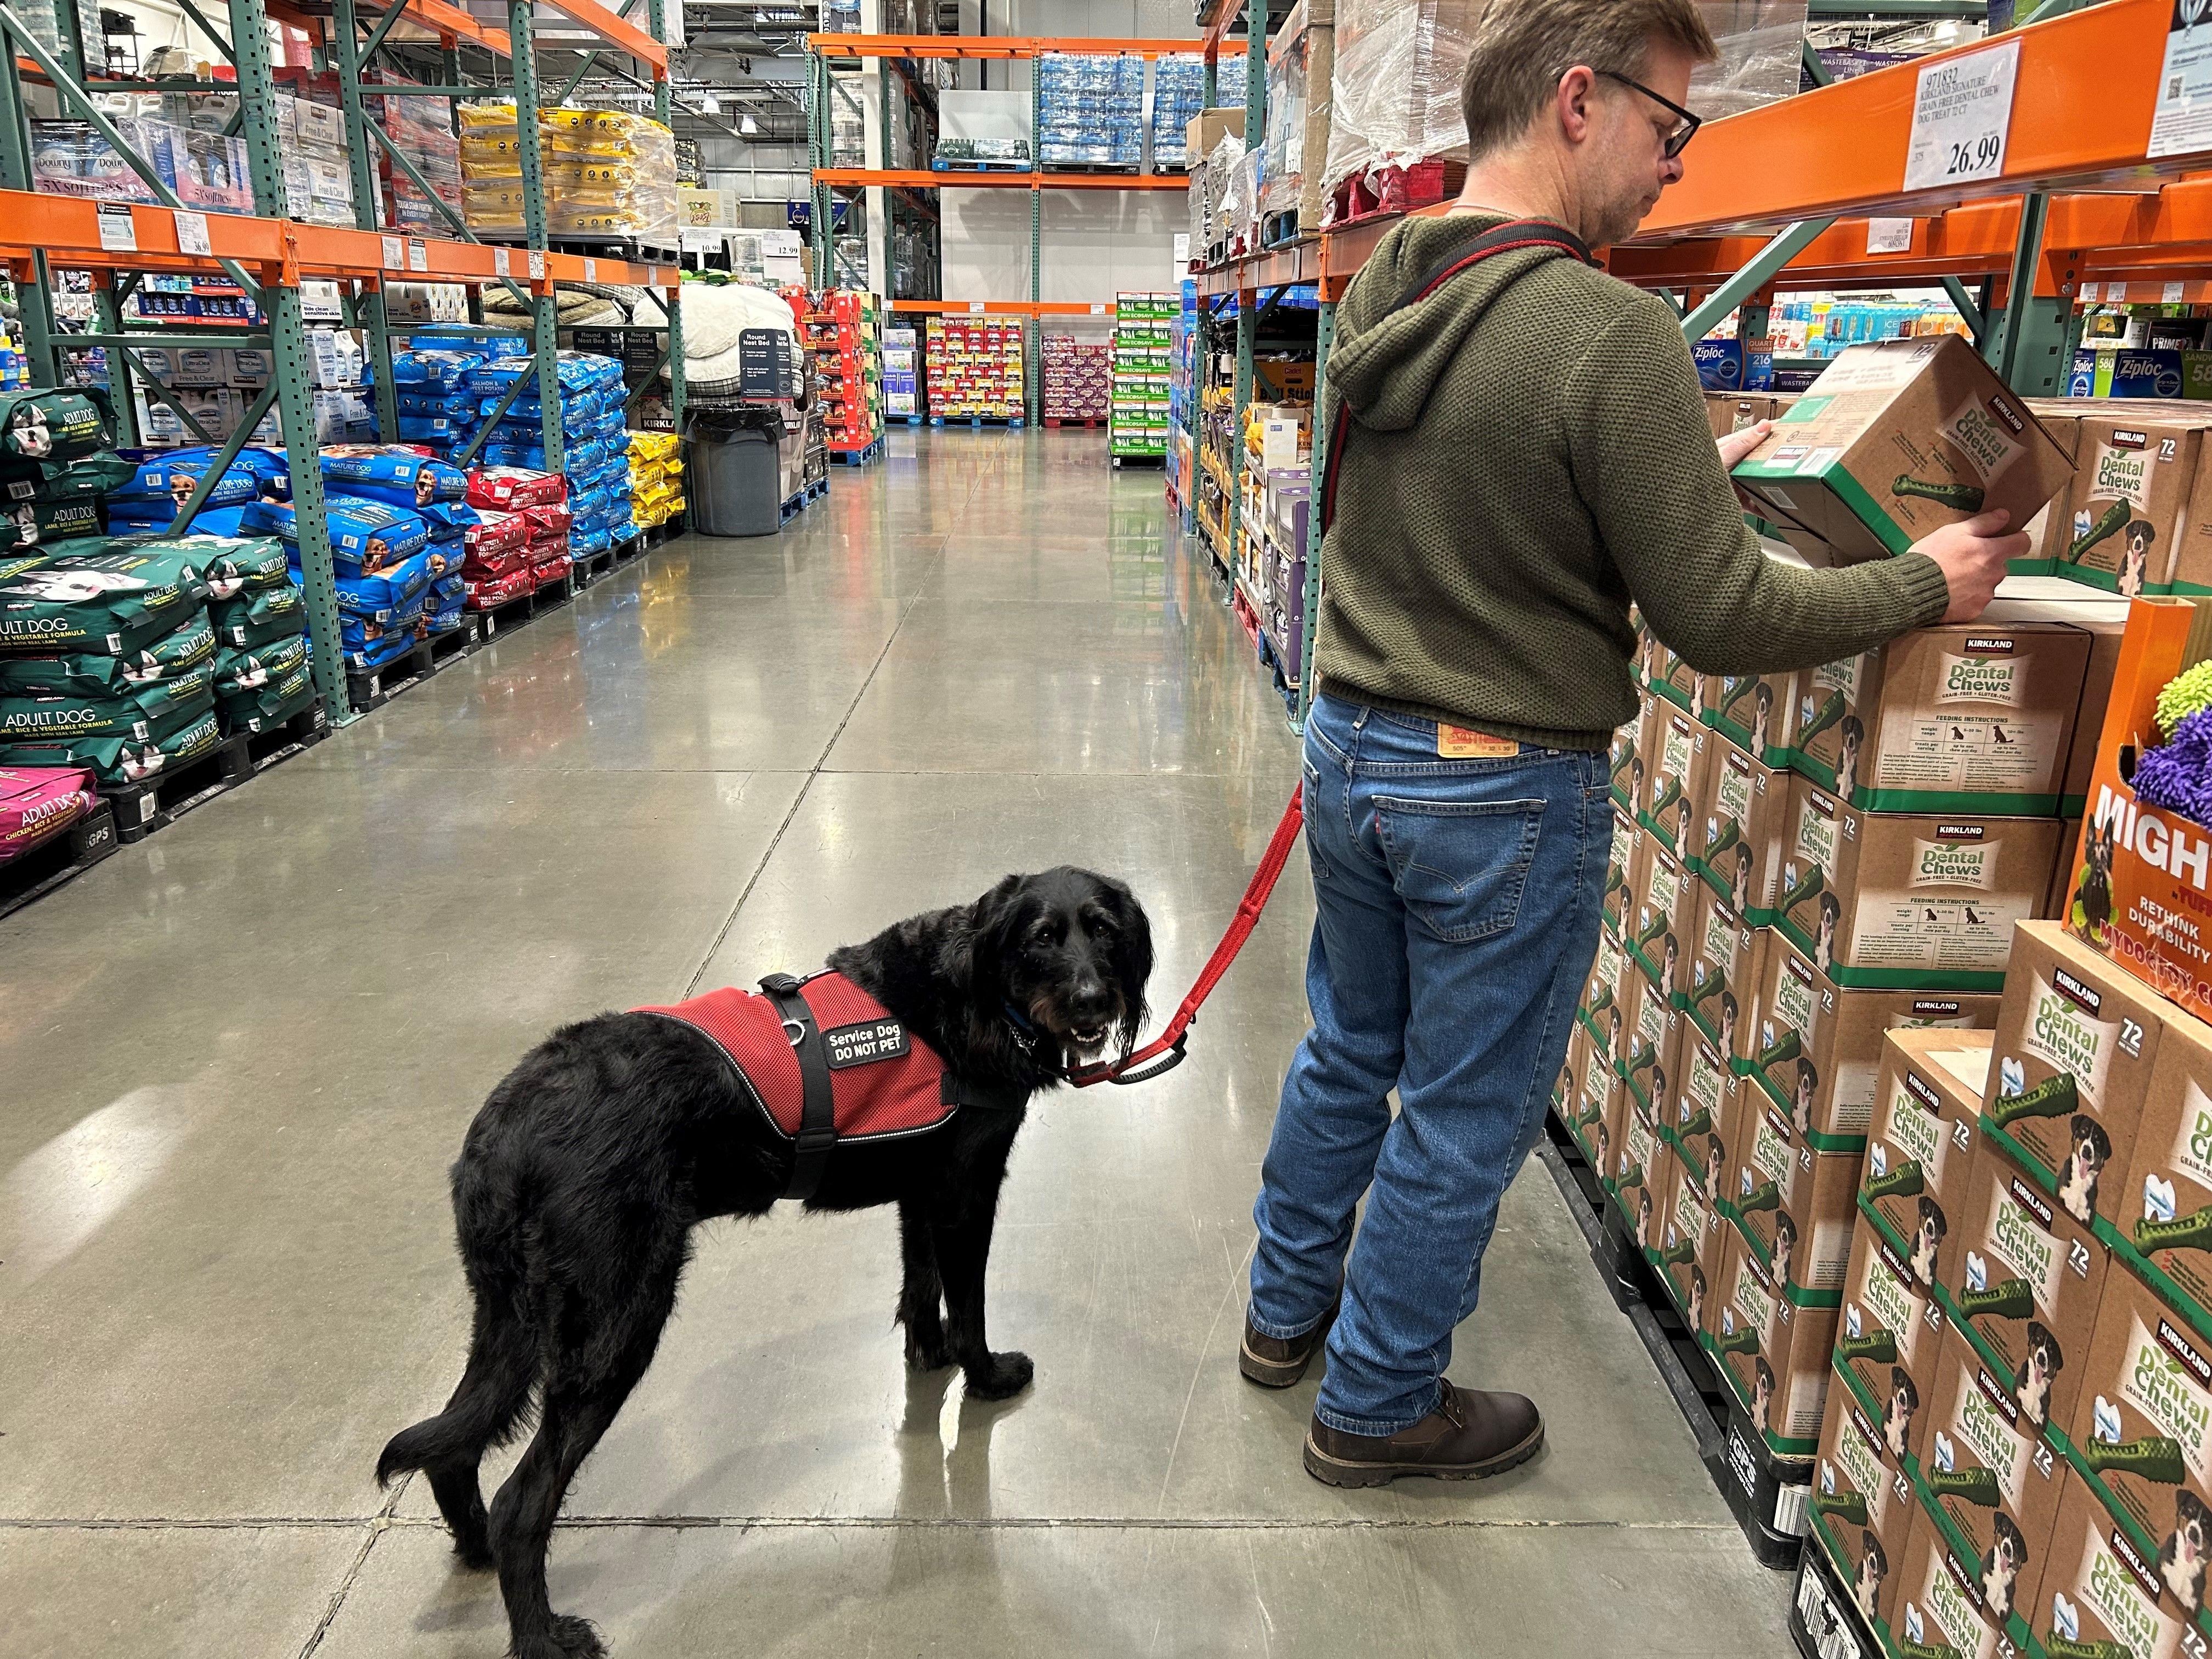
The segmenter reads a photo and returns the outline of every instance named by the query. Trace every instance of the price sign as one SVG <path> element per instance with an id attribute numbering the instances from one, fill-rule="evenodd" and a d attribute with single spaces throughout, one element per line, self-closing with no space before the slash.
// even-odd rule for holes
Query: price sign
<path id="1" fill-rule="evenodd" d="M 100 204 L 97 210 L 97 221 L 100 247 L 106 252 L 135 252 L 138 247 L 131 207 L 126 204 Z"/>
<path id="2" fill-rule="evenodd" d="M 1915 221 L 1910 218 L 1874 218 L 1868 221 L 1868 254 L 1908 253 L 1911 248 Z"/>
<path id="3" fill-rule="evenodd" d="M 544 251 L 530 250 L 528 255 L 528 275 L 532 281 L 543 281 L 546 274 L 546 258 Z"/>
<path id="4" fill-rule="evenodd" d="M 429 269 L 426 243 L 422 238 L 409 239 L 407 249 L 407 266 L 412 272 L 427 273 Z"/>
<path id="5" fill-rule="evenodd" d="M 979 301 L 974 301 L 968 303 L 968 312 L 973 315 L 981 315 L 984 313 L 986 309 L 986 302 Z"/>
<path id="6" fill-rule="evenodd" d="M 213 255 L 206 214 L 179 210 L 175 211 L 173 216 L 179 249 L 182 252 L 205 257 Z"/>
<path id="7" fill-rule="evenodd" d="M 508 250 L 502 246 L 495 246 L 493 251 L 495 275 L 503 278 L 511 276 Z"/>
<path id="8" fill-rule="evenodd" d="M 2086 283 L 2081 285 L 2079 297 L 2083 302 L 2094 302 L 2099 301 L 2101 295 L 2101 284 L 2095 283 Z"/>
<path id="9" fill-rule="evenodd" d="M 1995 48 L 1930 63 L 1919 70 L 1903 189 L 1913 191 L 1954 185 L 2002 176 L 2020 57 L 2020 40 L 2014 36 Z"/>
<path id="10" fill-rule="evenodd" d="M 389 270 L 404 270 L 405 266 L 404 242 L 401 237 L 386 235 L 381 238 L 381 261 L 384 268 Z"/>

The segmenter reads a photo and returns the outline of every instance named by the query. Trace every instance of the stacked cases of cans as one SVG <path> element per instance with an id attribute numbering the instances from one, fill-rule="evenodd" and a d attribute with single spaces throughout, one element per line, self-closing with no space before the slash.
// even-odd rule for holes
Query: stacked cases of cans
<path id="1" fill-rule="evenodd" d="M 1115 456 L 1162 457 L 1166 453 L 1171 400 L 1172 325 L 1181 307 L 1175 294 L 1126 292 L 1117 295 L 1109 433 L 1109 451 Z"/>

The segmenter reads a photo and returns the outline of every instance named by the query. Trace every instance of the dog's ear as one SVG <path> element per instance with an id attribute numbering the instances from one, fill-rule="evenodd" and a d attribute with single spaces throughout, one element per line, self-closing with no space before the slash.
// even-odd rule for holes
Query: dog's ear
<path id="1" fill-rule="evenodd" d="M 1004 877 L 976 901 L 971 910 L 969 971 L 974 991 L 980 1006 L 982 999 L 997 997 L 1006 983 L 1007 969 L 1024 910 L 1021 897 L 1024 878 L 1016 873 Z M 995 1005 L 990 1013 L 995 1018 Z"/>
<path id="2" fill-rule="evenodd" d="M 1146 988 L 1155 960 L 1147 915 L 1127 885 L 1111 878 L 1099 877 L 1100 888 L 1115 919 L 1115 943 L 1112 956 L 1112 969 L 1122 1010 L 1119 1035 L 1121 1052 L 1124 1060 L 1133 1051 L 1148 1015 Z"/>

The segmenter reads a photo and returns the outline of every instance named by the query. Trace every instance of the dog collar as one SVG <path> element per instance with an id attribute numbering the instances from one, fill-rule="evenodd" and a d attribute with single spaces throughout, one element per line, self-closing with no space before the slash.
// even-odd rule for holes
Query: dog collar
<path id="1" fill-rule="evenodd" d="M 1038 1033 L 1033 1024 L 1009 1000 L 1002 1004 L 1006 1016 L 1013 1028 L 1016 1042 L 1026 1052 L 1034 1052 Z"/>

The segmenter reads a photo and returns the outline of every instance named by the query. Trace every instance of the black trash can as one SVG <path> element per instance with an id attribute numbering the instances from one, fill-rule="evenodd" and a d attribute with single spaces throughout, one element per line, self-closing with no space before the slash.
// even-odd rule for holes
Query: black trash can
<path id="1" fill-rule="evenodd" d="M 749 537 L 779 533 L 781 525 L 778 443 L 784 420 L 780 408 L 757 407 L 694 410 L 689 422 L 685 483 L 690 530 L 711 537 Z"/>

